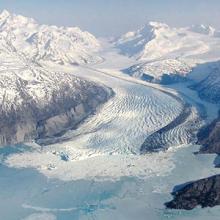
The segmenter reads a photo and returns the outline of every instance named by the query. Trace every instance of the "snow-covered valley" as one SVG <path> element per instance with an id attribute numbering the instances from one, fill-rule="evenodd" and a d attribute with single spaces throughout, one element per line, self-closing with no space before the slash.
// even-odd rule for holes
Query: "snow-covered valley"
<path id="1" fill-rule="evenodd" d="M 98 99 L 103 105 L 95 104 L 94 111 L 76 127 L 66 130 L 59 135 L 45 135 L 32 141 L 12 146 L 0 147 L 0 210 L 2 218 L 6 220 L 15 220 L 19 219 L 32 220 L 40 219 L 45 220 L 106 219 L 150 219 L 154 220 L 171 219 L 206 219 L 211 216 L 213 220 L 218 218 L 220 212 L 218 208 L 210 209 L 197 209 L 189 212 L 168 210 L 164 208 L 164 203 L 170 199 L 170 193 L 175 185 L 210 175 L 217 174 L 218 170 L 213 167 L 214 155 L 193 155 L 199 149 L 195 144 L 197 132 L 206 121 L 211 121 L 217 117 L 219 106 L 203 100 L 199 97 L 196 90 L 189 89 L 190 82 L 180 83 L 167 86 L 150 83 L 126 74 L 122 71 L 132 65 L 136 65 L 137 61 L 136 57 L 122 55 L 114 45 L 104 42 L 98 42 L 92 36 L 92 44 L 97 50 L 90 49 L 91 42 L 86 46 L 77 42 L 76 49 L 72 48 L 78 59 L 68 57 L 74 52 L 55 48 L 53 38 L 58 35 L 67 40 L 72 38 L 71 34 L 66 36 L 68 29 L 38 25 L 34 22 L 4 12 L 1 16 L 7 20 L 0 25 L 2 29 L 2 37 L 9 29 L 11 34 L 15 33 L 16 39 L 11 38 L 16 50 L 7 47 L 9 37 L 2 38 L 1 47 L 1 78 L 6 91 L 14 91 L 17 84 L 13 82 L 8 86 L 15 85 L 9 89 L 4 76 L 14 80 L 14 76 L 26 80 L 28 86 L 24 87 L 26 93 L 30 95 L 36 83 L 32 79 L 37 79 L 40 86 L 44 81 L 43 90 L 47 88 L 49 92 L 58 91 L 62 86 L 58 83 L 62 80 L 72 88 L 67 94 L 76 94 L 85 91 L 84 95 Z M 41 48 L 42 44 L 39 38 L 45 43 L 44 37 L 50 37 L 51 32 L 53 36 L 45 51 Z M 16 19 L 23 20 L 24 26 L 17 28 Z M 150 146 L 149 151 L 140 151 L 144 142 L 146 146 Z M 114 92 L 113 96 L 106 98 L 105 92 L 110 92 L 110 88 Z M 31 94 L 37 101 L 42 93 Z M 90 39 L 91 35 L 87 34 L 81 38 Z M 20 48 L 25 48 L 24 53 L 20 54 Z M 47 101 L 47 96 L 43 96 L 43 101 Z M 16 96 L 11 103 L 20 98 Z M 27 58 L 33 49 L 34 53 Z M 86 54 L 78 54 L 85 50 Z M 11 23 L 8 30 L 7 22 Z M 75 101 L 68 98 L 67 102 Z M 28 22 L 28 29 L 24 28 Z M 151 148 L 155 149 L 159 152 L 154 152 Z M 24 35 L 28 37 L 23 41 Z M 32 32 L 37 29 L 37 34 Z"/>

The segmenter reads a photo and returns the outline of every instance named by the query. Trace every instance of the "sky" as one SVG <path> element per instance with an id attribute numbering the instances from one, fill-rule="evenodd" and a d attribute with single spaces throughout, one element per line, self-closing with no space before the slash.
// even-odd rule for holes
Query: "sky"
<path id="1" fill-rule="evenodd" d="M 61 26 L 77 26 L 92 33 L 98 37 L 103 37 L 118 36 L 128 31 L 134 30 L 143 25 L 149 21 L 157 21 L 166 23 L 172 26 L 188 26 L 194 24 L 204 24 L 213 26 L 220 29 L 220 0 L 0 0 L 0 10 L 6 9 L 12 13 L 19 14 L 33 18 L 40 23 L 47 24 L 51 24 Z"/>

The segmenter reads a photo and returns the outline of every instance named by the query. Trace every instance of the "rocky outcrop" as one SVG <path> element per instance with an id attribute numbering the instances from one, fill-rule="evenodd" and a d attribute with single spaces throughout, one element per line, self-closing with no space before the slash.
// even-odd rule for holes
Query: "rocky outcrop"
<path id="1" fill-rule="evenodd" d="M 128 68 L 123 70 L 123 72 L 131 76 L 142 79 L 143 80 L 149 82 L 167 85 L 180 82 L 184 82 L 188 80 L 187 78 L 187 74 L 191 71 L 191 67 L 188 66 L 180 61 L 173 59 L 166 59 L 168 60 L 158 61 L 150 63 L 149 62 L 136 64 Z"/>
<path id="2" fill-rule="evenodd" d="M 181 209 L 190 210 L 198 206 L 201 206 L 202 208 L 207 207 L 213 207 L 217 205 L 220 205 L 220 175 L 216 175 L 208 178 L 203 179 L 193 182 L 186 184 L 181 188 L 176 191 L 175 191 L 171 194 L 175 197 L 174 198 L 173 200 L 165 204 L 167 208 L 174 209 Z"/>
<path id="3" fill-rule="evenodd" d="M 173 193 L 174 197 L 174 200 L 166 204 L 166 207 L 170 208 L 179 209 L 192 209 L 199 205 L 203 207 L 212 207 L 220 204 L 220 175 L 217 175 L 204 179 L 193 182 L 186 185 L 181 189 Z M 208 70 L 208 74 L 206 78 L 193 86 L 192 88 L 198 91 L 199 96 L 209 102 L 216 103 L 220 103 L 220 69 L 219 62 L 209 64 L 203 65 L 202 64 L 200 69 L 204 70 L 205 66 L 209 66 Z M 218 118 L 209 124 L 204 126 L 197 134 L 197 144 L 202 146 L 199 153 L 218 154 L 214 162 L 216 168 L 220 167 L 219 161 L 220 149 L 220 113 Z"/>
<path id="4" fill-rule="evenodd" d="M 218 61 L 219 62 L 214 62 L 202 64 L 197 66 L 194 71 L 194 72 L 201 73 L 208 76 L 203 79 L 192 86 L 190 87 L 193 89 L 197 91 L 199 96 L 203 99 L 209 102 L 219 104 L 220 102 L 220 62 Z"/>
<path id="5" fill-rule="evenodd" d="M 201 150 L 200 148 L 200 153 L 213 153 L 220 154 L 220 116 L 210 124 L 201 129 L 198 134 L 198 144 L 202 145 Z"/>
<path id="6" fill-rule="evenodd" d="M 14 77 L 9 71 L 6 78 L 0 75 L 0 81 L 1 91 L 4 91 L 4 97 L 1 101 L 0 116 L 0 145 L 5 145 L 14 144 L 35 139 L 41 139 L 56 136 L 77 125 L 90 114 L 94 112 L 99 105 L 107 101 L 112 94 L 112 90 L 104 87 L 100 85 L 77 78 L 70 74 L 48 72 L 40 68 L 35 68 L 34 73 L 38 74 L 32 80 L 24 80 L 24 75 Z"/>
<path id="7" fill-rule="evenodd" d="M 173 192 L 174 199 L 172 201 L 165 204 L 167 208 L 176 209 L 182 209 L 191 210 L 197 206 L 206 207 L 213 207 L 220 204 L 220 175 L 214 176 L 199 180 L 186 184 L 182 187 L 177 187 L 178 189 Z M 199 153 L 211 153 L 220 154 L 220 116 L 210 124 L 204 127 L 199 131 L 198 135 L 198 144 L 202 145 L 201 149 L 200 149 Z M 220 168 L 219 159 L 219 155 L 214 162 L 216 168 Z"/>

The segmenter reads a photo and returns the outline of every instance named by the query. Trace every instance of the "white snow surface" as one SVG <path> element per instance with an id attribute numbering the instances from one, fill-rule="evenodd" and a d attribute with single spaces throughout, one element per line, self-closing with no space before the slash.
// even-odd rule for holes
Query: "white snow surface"
<path id="1" fill-rule="evenodd" d="M 64 63 L 74 64 L 85 63 L 94 63 L 99 62 L 103 59 L 98 56 L 96 52 L 100 49 L 100 45 L 98 40 L 91 34 L 87 32 L 81 30 L 77 27 L 62 27 L 43 25 L 39 25 L 35 20 L 19 15 L 12 14 L 7 11 L 3 11 L 0 15 L 0 38 L 2 38 L 13 47 L 13 50 L 18 51 L 26 58 L 32 61 L 39 61 L 44 60 L 63 64 Z"/>
<path id="2" fill-rule="evenodd" d="M 150 22 L 136 31 L 129 32 L 121 37 L 115 42 L 115 46 L 120 49 L 121 53 L 127 55 L 136 59 L 136 64 L 131 68 L 130 73 L 138 77 L 142 76 L 145 73 L 154 77 L 160 79 L 163 74 L 178 74 L 185 77 L 197 64 L 212 62 L 220 60 L 220 39 L 218 36 L 218 31 L 211 27 L 207 27 L 203 25 L 196 25 L 191 27 L 181 28 L 175 28 L 171 27 L 166 24 L 157 22 Z"/>
<path id="3" fill-rule="evenodd" d="M 81 85 L 85 85 L 87 82 L 68 74 L 51 70 L 49 71 L 41 67 L 39 62 L 45 61 L 53 63 L 67 63 L 71 64 L 76 63 L 90 63 L 99 62 L 101 58 L 95 55 L 100 46 L 98 40 L 93 36 L 87 32 L 83 32 L 78 28 L 71 28 L 41 25 L 37 24 L 33 19 L 24 17 L 20 15 L 11 14 L 5 10 L 0 15 L 0 98 L 1 108 L 3 112 L 9 112 L 13 109 L 18 109 L 22 107 L 25 98 L 24 94 L 38 104 L 39 108 L 45 107 L 52 98 L 54 92 L 58 91 L 64 84 L 69 85 L 73 84 L 72 89 L 73 95 L 77 96 L 77 92 L 79 92 Z"/>
<path id="4" fill-rule="evenodd" d="M 66 74 L 61 72 L 53 71 L 48 71 L 38 65 L 34 63 L 30 63 L 25 59 L 16 51 L 12 51 L 8 44 L 4 40 L 0 40 L 0 97 L 1 109 L 5 112 L 10 112 L 11 108 L 18 109 L 23 105 L 24 98 L 24 93 L 38 104 L 39 108 L 46 106 L 48 102 L 52 99 L 53 93 L 61 88 L 63 84 L 71 84 L 74 82 L 75 87 L 73 86 L 71 90 L 76 93 L 72 95 L 77 95 L 78 88 L 83 84 L 86 84 L 86 81 L 82 80 L 71 75 Z"/>

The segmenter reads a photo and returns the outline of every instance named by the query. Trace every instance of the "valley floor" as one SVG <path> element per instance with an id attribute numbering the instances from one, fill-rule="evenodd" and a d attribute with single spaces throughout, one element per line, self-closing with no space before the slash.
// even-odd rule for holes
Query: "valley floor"
<path id="1" fill-rule="evenodd" d="M 198 146 L 192 145 L 187 145 L 188 127 L 194 125 L 196 130 L 203 124 L 202 116 L 206 115 L 206 121 L 216 118 L 218 107 L 214 104 L 210 110 L 207 103 L 199 99 L 194 91 L 188 89 L 186 85 L 175 85 L 170 88 L 143 82 L 125 75 L 119 71 L 134 61 L 119 55 L 112 49 L 103 51 L 104 62 L 90 67 L 82 66 L 54 66 L 54 64 L 42 63 L 47 69 L 61 70 L 105 85 L 114 89 L 115 96 L 84 122 L 75 130 L 71 130 L 62 136 L 52 140 L 46 140 L 43 147 L 35 143 L 28 143 L 18 148 L 13 146 L 0 149 L 1 160 L 0 169 L 0 210 L 2 218 L 6 220 L 26 219 L 30 220 L 37 219 L 53 220 L 86 219 L 106 220 L 111 219 L 150 219 L 154 220 L 167 219 L 206 219 L 210 217 L 218 220 L 220 212 L 219 208 L 209 209 L 196 209 L 190 212 L 182 211 L 169 211 L 164 208 L 164 202 L 171 200 L 170 193 L 174 185 L 215 174 L 219 171 L 213 167 L 214 155 L 196 155 L 192 153 L 198 150 Z M 148 136 L 173 122 L 183 111 L 184 103 L 188 103 L 191 107 L 191 113 L 184 121 L 164 134 L 164 139 L 172 145 L 169 150 L 145 155 L 140 155 L 140 147 Z M 180 134 L 182 138 L 178 143 Z M 198 124 L 192 124 L 196 120 Z"/>

